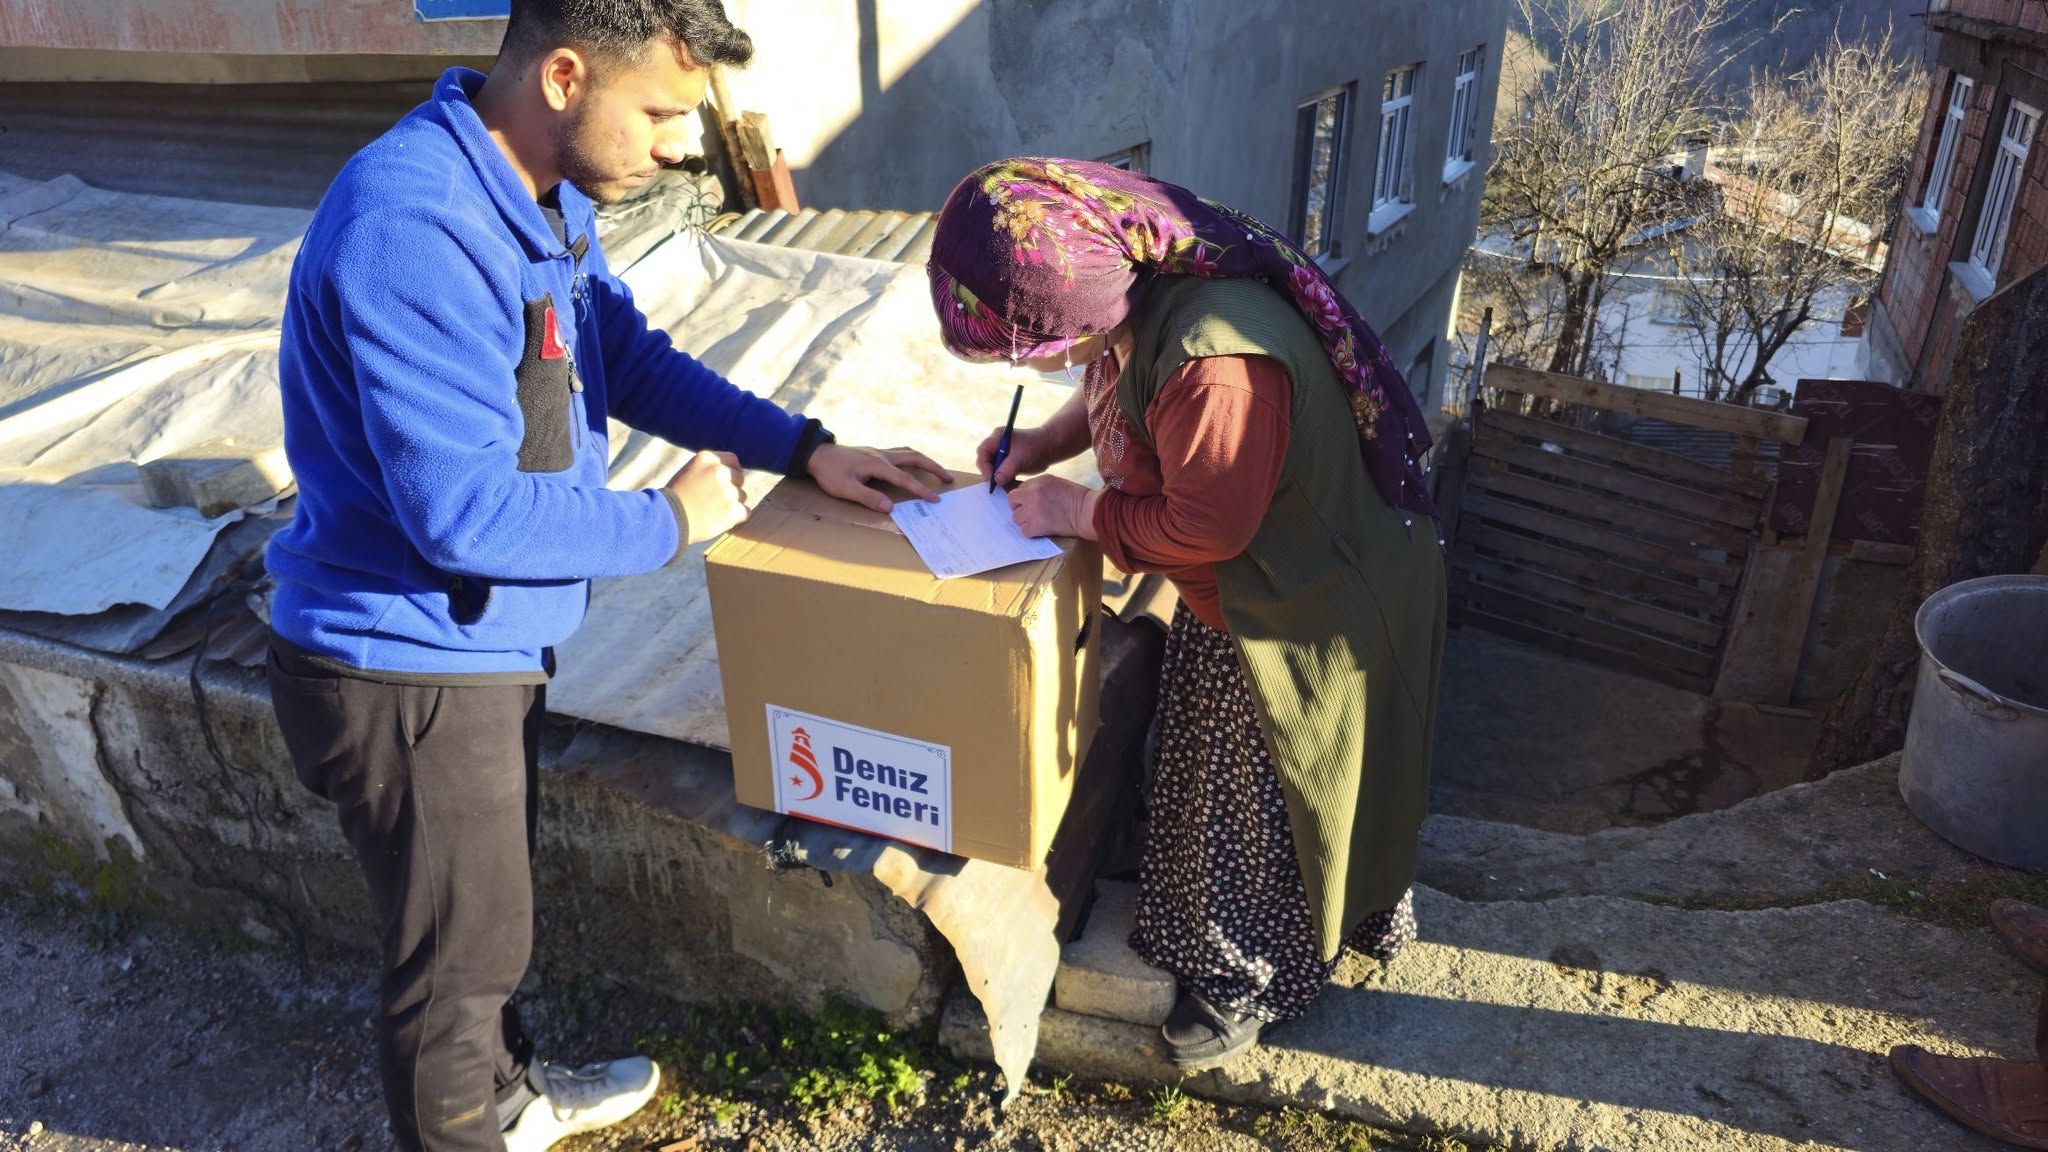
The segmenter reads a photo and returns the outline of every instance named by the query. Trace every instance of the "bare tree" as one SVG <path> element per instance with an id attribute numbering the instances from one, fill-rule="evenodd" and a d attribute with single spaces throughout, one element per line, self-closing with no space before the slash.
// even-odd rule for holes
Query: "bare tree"
<path id="1" fill-rule="evenodd" d="M 1493 312 L 1488 356 L 1494 362 L 1524 365 L 1546 362 L 1555 341 L 1562 308 L 1555 280 L 1528 270 L 1525 260 L 1477 247 L 1466 255 L 1462 272 L 1460 311 L 1456 328 L 1468 357 L 1476 355 L 1476 341 L 1485 311 Z"/>
<path id="2" fill-rule="evenodd" d="M 1708 380 L 1708 393 L 1745 404 L 1768 381 L 1771 362 L 1801 330 L 1825 314 L 1831 298 L 1862 299 L 1874 290 L 1882 271 L 1878 238 L 1888 234 L 1905 188 L 1927 77 L 1921 68 L 1896 56 L 1889 31 L 1877 43 L 1849 44 L 1837 37 L 1809 67 L 1795 75 L 1760 74 L 1749 85 L 1747 118 L 1723 164 L 1706 172 L 1713 195 L 1676 254 L 1679 274 L 1674 286 Z"/>
<path id="3" fill-rule="evenodd" d="M 1587 375 L 1599 351 L 1599 309 L 1612 277 L 1625 268 L 1645 232 L 1670 221 L 1685 199 L 1668 160 L 1688 135 L 1706 127 L 1713 116 L 1713 81 L 1735 0 L 1515 0 L 1527 43 L 1548 56 L 1542 63 L 1504 70 L 1504 108 L 1496 124 L 1496 156 L 1483 207 L 1483 228 L 1522 262 L 1520 277 L 1507 277 L 1504 287 L 1554 298 L 1557 318 L 1546 358 L 1549 371 Z"/>

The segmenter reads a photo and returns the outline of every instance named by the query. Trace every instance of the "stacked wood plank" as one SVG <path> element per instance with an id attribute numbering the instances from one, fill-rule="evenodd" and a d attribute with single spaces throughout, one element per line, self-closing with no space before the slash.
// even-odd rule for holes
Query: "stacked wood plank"
<path id="1" fill-rule="evenodd" d="M 1488 369 L 1487 385 L 1502 392 L 1502 403 L 1477 411 L 1455 530 L 1452 595 L 1453 619 L 1702 693 L 1710 689 L 1750 550 L 1757 537 L 1769 481 L 1761 474 L 1718 469 L 1669 452 L 1580 429 L 1572 424 L 1580 407 L 1613 409 L 1761 438 L 1796 440 L 1804 431 L 1801 422 L 1770 413 L 1498 366 Z M 1539 419 L 1516 411 L 1531 397 L 1566 404 L 1565 420 Z"/>

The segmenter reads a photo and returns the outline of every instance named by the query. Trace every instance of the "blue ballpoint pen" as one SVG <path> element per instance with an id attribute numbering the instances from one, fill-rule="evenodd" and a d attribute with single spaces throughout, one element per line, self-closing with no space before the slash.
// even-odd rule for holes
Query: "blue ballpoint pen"
<path id="1" fill-rule="evenodd" d="M 1005 427 L 992 461 L 989 491 L 992 495 L 996 488 L 996 476 L 1010 451 L 1012 435 L 1024 392 L 1024 385 L 1018 385 L 1013 397 L 1013 401 Z"/>

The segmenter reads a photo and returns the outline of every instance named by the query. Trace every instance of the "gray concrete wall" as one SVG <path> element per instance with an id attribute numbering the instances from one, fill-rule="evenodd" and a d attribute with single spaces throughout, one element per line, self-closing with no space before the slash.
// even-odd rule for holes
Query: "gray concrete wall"
<path id="1" fill-rule="evenodd" d="M 227 764 L 211 757 L 182 668 L 93 656 L 0 633 L 0 785 L 0 882 L 74 897 L 92 915 L 161 914 L 222 937 L 370 957 L 376 931 L 364 884 L 328 807 L 297 784 L 258 675 L 211 666 L 206 676 L 210 726 Z M 954 969 L 953 953 L 926 917 L 877 878 L 881 842 L 810 853 L 827 868 L 770 869 L 762 845 L 783 835 L 783 818 L 740 807 L 733 798 L 729 760 L 706 750 L 588 727 L 552 729 L 544 758 L 540 857 L 536 860 L 538 964 L 555 973 L 592 976 L 690 1001 L 737 998 L 814 1008 L 832 994 L 909 1021 L 930 1015 Z"/>
<path id="2" fill-rule="evenodd" d="M 422 22 L 416 18 L 413 0 L 147 0 L 0 0 L 0 46 L 175 53 L 352 53 L 495 54 L 503 32 L 504 20 L 453 20 Z"/>
<path id="3" fill-rule="evenodd" d="M 1456 58 L 1474 45 L 1488 48 L 1480 120 L 1490 125 L 1506 17 L 1504 0 L 1293 2 L 1282 0 L 1108 0 L 1055 4 L 1032 0 L 730 0 L 730 13 L 758 42 L 756 63 L 730 80 L 742 106 L 768 113 L 807 207 L 936 209 L 961 177 L 982 163 L 1026 153 L 1093 158 L 1149 143 L 1151 172 L 1283 227 L 1287 224 L 1293 191 L 1296 109 L 1323 90 L 1357 84 L 1347 162 L 1340 285 L 1388 340 L 1404 371 L 1433 339 L 1437 347 L 1428 396 L 1440 398 L 1456 267 L 1476 229 L 1487 151 L 1475 171 L 1450 188 L 1438 179 L 1448 133 Z M 1366 227 L 1377 160 L 1379 87 L 1388 70 L 1419 62 L 1423 65 L 1413 119 L 1416 211 L 1383 238 L 1368 237 Z"/>
<path id="4" fill-rule="evenodd" d="M 1409 383 L 1423 403 L 1426 412 L 1438 410 L 1443 402 L 1450 379 L 1449 368 L 1451 341 L 1446 329 L 1454 311 L 1459 285 L 1459 267 L 1455 265 L 1441 273 L 1436 281 L 1423 287 L 1391 325 L 1379 329 L 1396 365 L 1410 376 Z M 1411 371 L 1418 363 L 1427 365 L 1426 376 Z"/>

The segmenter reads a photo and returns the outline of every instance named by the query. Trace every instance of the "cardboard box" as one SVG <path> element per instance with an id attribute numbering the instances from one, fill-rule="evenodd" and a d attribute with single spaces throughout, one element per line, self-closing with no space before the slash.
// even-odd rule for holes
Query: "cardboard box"
<path id="1" fill-rule="evenodd" d="M 1094 544 L 1066 540 L 1060 557 L 945 582 L 934 578 L 889 517 L 832 499 L 807 480 L 786 480 L 763 500 L 747 523 L 709 550 L 707 578 L 725 693 L 738 796 L 743 803 L 1027 870 L 1044 862 L 1097 723 L 1101 558 Z"/>

